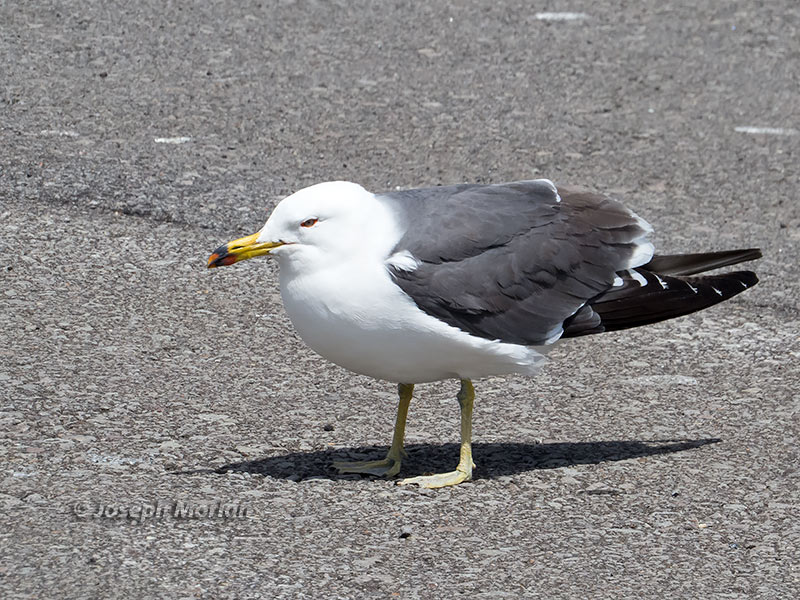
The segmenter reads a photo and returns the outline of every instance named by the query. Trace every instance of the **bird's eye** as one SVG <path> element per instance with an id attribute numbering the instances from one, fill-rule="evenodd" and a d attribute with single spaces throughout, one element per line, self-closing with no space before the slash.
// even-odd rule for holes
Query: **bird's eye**
<path id="1" fill-rule="evenodd" d="M 318 218 L 309 218 L 300 223 L 300 227 L 308 228 L 312 227 L 318 222 Z"/>

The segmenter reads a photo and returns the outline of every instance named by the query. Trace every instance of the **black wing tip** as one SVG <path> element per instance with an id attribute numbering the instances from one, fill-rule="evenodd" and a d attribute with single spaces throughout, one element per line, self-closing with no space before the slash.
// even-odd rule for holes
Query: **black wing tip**
<path id="1" fill-rule="evenodd" d="M 686 254 L 656 255 L 646 264 L 640 268 L 663 275 L 676 276 L 688 276 L 706 272 L 762 258 L 763 254 L 760 248 L 743 249 L 698 253 Z"/>
<path id="2" fill-rule="evenodd" d="M 763 256 L 762 250 L 759 248 L 750 248 L 748 249 L 743 249 L 735 251 L 739 254 L 740 259 L 739 262 L 745 262 L 762 258 Z"/>
<path id="3" fill-rule="evenodd" d="M 753 271 L 737 271 L 723 274 L 686 277 L 657 274 L 640 268 L 634 270 L 648 282 L 643 286 L 633 285 L 610 290 L 592 300 L 574 315 L 565 321 L 565 337 L 625 329 L 651 324 L 696 312 L 727 300 L 756 285 L 759 280 Z"/>
<path id="4" fill-rule="evenodd" d="M 726 275 L 729 277 L 735 277 L 745 288 L 749 288 L 755 286 L 759 281 L 759 279 L 755 272 L 751 271 L 738 271 Z"/>

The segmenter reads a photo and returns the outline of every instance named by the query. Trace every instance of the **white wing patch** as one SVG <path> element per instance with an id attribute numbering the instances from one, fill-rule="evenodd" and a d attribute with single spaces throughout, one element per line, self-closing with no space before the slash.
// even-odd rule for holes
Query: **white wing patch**
<path id="1" fill-rule="evenodd" d="M 633 213 L 633 215 L 637 221 L 637 223 L 641 228 L 645 230 L 645 235 L 649 234 L 653 232 L 653 228 L 651 224 L 637 214 Z"/>
<path id="2" fill-rule="evenodd" d="M 641 287 L 645 287 L 648 283 L 646 278 L 640 273 L 634 270 L 627 271 L 634 280 L 638 282 Z"/>
<path id="3" fill-rule="evenodd" d="M 632 269 L 645 264 L 651 260 L 655 251 L 653 243 L 647 241 L 647 236 L 653 232 L 653 227 L 645 220 L 634 213 L 631 213 L 636 220 L 637 224 L 644 232 L 631 241 L 637 244 L 627 268 Z"/>
<path id="4" fill-rule="evenodd" d="M 669 287 L 668 282 L 667 282 L 661 278 L 658 274 L 654 273 L 653 274 L 656 278 L 663 289 L 668 289 Z"/>
<path id="5" fill-rule="evenodd" d="M 408 250 L 404 250 L 395 253 L 386 260 L 386 264 L 399 270 L 409 272 L 416 270 L 419 266 L 419 261 Z"/>
<path id="6" fill-rule="evenodd" d="M 559 194 L 556 186 L 552 180 L 546 179 L 540 179 L 534 180 L 544 184 L 551 188 L 556 198 L 556 202 L 561 202 L 562 200 Z"/>

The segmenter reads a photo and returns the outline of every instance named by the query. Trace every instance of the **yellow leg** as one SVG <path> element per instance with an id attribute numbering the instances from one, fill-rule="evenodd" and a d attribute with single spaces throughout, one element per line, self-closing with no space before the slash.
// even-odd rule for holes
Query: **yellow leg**
<path id="1" fill-rule="evenodd" d="M 398 386 L 399 403 L 392 443 L 385 459 L 370 461 L 344 462 L 339 461 L 332 464 L 341 473 L 352 473 L 369 474 L 388 477 L 393 477 L 400 471 L 402 460 L 407 455 L 403 447 L 403 443 L 408 411 L 413 392 L 414 384 L 400 384 Z"/>
<path id="2" fill-rule="evenodd" d="M 475 466 L 472 460 L 471 442 L 472 428 L 472 416 L 475 393 L 471 380 L 461 379 L 461 388 L 457 396 L 461 412 L 461 436 L 460 459 L 455 471 L 427 476 L 420 476 L 399 480 L 398 485 L 416 484 L 426 488 L 436 488 L 455 485 L 472 479 L 472 471 Z"/>

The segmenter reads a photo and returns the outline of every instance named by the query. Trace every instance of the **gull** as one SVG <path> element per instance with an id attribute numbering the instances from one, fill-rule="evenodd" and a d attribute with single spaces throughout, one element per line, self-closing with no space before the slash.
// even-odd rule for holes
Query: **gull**
<path id="1" fill-rule="evenodd" d="M 758 283 L 754 272 L 740 271 L 711 275 L 696 274 L 762 257 L 758 249 L 654 256 L 650 225 L 619 202 L 601 193 L 539 179 L 492 185 L 466 184 L 373 194 L 354 182 L 321 182 L 282 199 L 259 232 L 218 247 L 207 261 L 210 269 L 266 254 L 278 261 L 281 297 L 290 320 L 304 342 L 322 357 L 353 372 L 398 384 L 399 403 L 391 446 L 384 460 L 333 463 L 338 471 L 392 477 L 400 473 L 407 416 L 415 384 L 450 379 L 460 380 L 461 441 L 459 461 L 455 471 L 402 479 L 397 483 L 436 488 L 471 480 L 474 467 L 471 445 L 475 379 L 516 373 L 533 376 L 541 369 L 548 349 L 561 339 L 637 327 L 692 313 L 728 299 Z"/>

